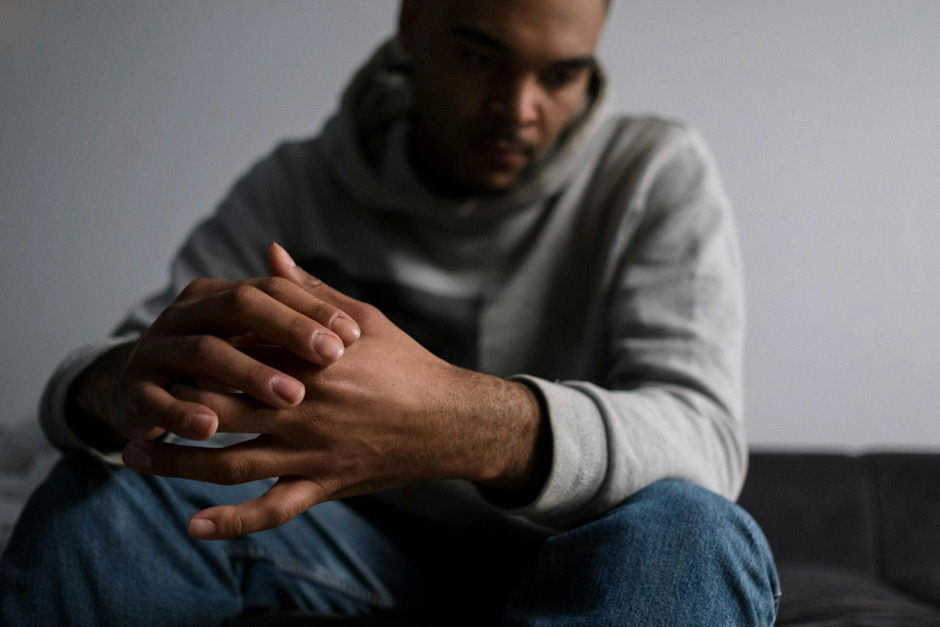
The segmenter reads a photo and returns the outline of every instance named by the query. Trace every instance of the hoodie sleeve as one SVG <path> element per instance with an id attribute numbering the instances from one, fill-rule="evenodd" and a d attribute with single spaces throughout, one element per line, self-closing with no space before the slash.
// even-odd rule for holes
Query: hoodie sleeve
<path id="1" fill-rule="evenodd" d="M 120 452 L 97 450 L 85 443 L 68 425 L 67 414 L 69 390 L 85 369 L 106 352 L 123 343 L 136 341 L 157 317 L 192 280 L 201 277 L 231 279 L 267 275 L 266 251 L 271 242 L 281 240 L 284 229 L 284 212 L 290 209 L 280 200 L 287 188 L 284 163 L 285 148 L 257 164 L 237 183 L 212 216 L 197 226 L 171 262 L 169 281 L 163 290 L 147 298 L 132 309 L 110 337 L 80 347 L 71 352 L 54 373 L 43 392 L 39 409 L 40 423 L 49 441 L 60 449 L 81 449 L 109 463 L 119 463 Z"/>
<path id="2" fill-rule="evenodd" d="M 596 381 L 553 381 L 531 376 L 515 377 L 537 390 L 544 400 L 553 440 L 553 462 L 548 480 L 534 503 L 513 512 L 544 524 L 564 526 L 597 516 L 658 479 L 677 478 L 696 483 L 731 499 L 736 498 L 744 479 L 747 455 L 742 423 L 741 363 L 743 346 L 744 312 L 741 269 L 734 219 L 712 158 L 698 134 L 674 125 L 648 166 L 647 183 L 629 202 L 643 213 L 629 233 L 619 233 L 612 254 L 618 260 L 607 289 L 604 319 L 606 344 L 605 373 Z"/>

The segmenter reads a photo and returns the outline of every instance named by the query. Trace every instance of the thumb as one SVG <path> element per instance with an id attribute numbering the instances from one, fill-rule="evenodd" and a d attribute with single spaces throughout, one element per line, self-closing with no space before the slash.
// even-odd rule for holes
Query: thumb
<path id="1" fill-rule="evenodd" d="M 308 273 L 295 263 L 293 259 L 279 243 L 275 242 L 269 247 L 268 256 L 269 268 L 273 276 L 284 278 L 303 287 L 309 292 L 331 304 L 340 305 L 335 301 L 349 298 L 330 287 L 320 279 Z"/>
<path id="2" fill-rule="evenodd" d="M 292 258 L 282 246 L 275 242 L 269 247 L 268 254 L 268 263 L 270 271 L 272 275 L 290 280 L 296 283 L 295 273 L 298 268 L 296 264 Z"/>
<path id="3" fill-rule="evenodd" d="M 331 287 L 318 278 L 308 273 L 294 262 L 292 258 L 282 246 L 275 242 L 268 249 L 268 263 L 272 276 L 284 278 L 302 287 L 311 294 L 330 304 L 342 308 L 348 315 L 352 316 L 352 312 L 360 302 Z"/>

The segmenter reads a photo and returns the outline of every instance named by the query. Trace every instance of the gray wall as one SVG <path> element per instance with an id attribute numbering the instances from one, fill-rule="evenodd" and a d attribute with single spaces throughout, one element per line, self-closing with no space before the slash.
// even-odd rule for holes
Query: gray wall
<path id="1" fill-rule="evenodd" d="M 750 319 L 747 369 L 750 440 L 756 444 L 861 448 L 874 445 L 929 446 L 940 443 L 940 276 L 940 176 L 940 80 L 940 4 L 932 0 L 714 1 L 618 0 L 601 51 L 616 85 L 614 108 L 679 116 L 700 128 L 712 144 L 738 212 L 747 274 Z M 69 347 L 107 333 L 128 305 L 162 283 L 168 259 L 190 227 L 211 209 L 233 179 L 281 137 L 313 133 L 332 109 L 345 78 L 379 39 L 391 31 L 396 6 L 390 1 L 349 1 L 55 2 L 48 0 L 0 0 L 0 396 L 0 422 L 31 414 L 44 380 Z"/>

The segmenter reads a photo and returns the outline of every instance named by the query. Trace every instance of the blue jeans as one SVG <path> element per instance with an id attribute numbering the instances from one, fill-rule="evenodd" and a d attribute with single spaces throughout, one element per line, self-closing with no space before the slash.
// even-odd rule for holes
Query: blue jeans
<path id="1" fill-rule="evenodd" d="M 28 502 L 0 565 L 0 625 L 210 625 L 258 609 L 304 609 L 333 614 L 360 615 L 381 613 L 420 617 L 447 616 L 432 624 L 486 624 L 558 626 L 599 625 L 771 625 L 780 591 L 770 551 L 757 525 L 741 508 L 708 491 L 677 479 L 656 482 L 598 520 L 551 537 L 515 531 L 441 529 L 376 511 L 364 501 L 322 503 L 283 527 L 231 541 L 199 542 L 186 536 L 187 518 L 198 509 L 212 504 L 240 501 L 260 493 L 264 485 L 224 487 L 183 480 L 144 476 L 77 454 L 66 456 Z"/>

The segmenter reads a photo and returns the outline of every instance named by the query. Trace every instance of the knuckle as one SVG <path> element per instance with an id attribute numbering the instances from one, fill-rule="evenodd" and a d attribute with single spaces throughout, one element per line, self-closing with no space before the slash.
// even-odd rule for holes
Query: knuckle
<path id="1" fill-rule="evenodd" d="M 254 463 L 249 459 L 238 457 L 230 457 L 221 464 L 221 472 L 220 483 L 227 485 L 234 485 L 248 482 L 254 478 Z"/>
<path id="2" fill-rule="evenodd" d="M 291 317 L 286 326 L 286 330 L 290 337 L 293 338 L 301 343 L 309 346 L 312 342 L 317 330 L 307 317 L 300 315 Z"/>
<path id="3" fill-rule="evenodd" d="M 254 286 L 246 284 L 241 284 L 234 287 L 226 293 L 226 298 L 231 306 L 235 308 L 244 308 L 249 307 L 256 303 L 261 296 L 262 292 Z"/>
<path id="4" fill-rule="evenodd" d="M 386 319 L 383 313 L 376 307 L 367 303 L 360 302 L 355 305 L 355 311 L 351 311 L 347 312 L 356 320 L 359 325 L 368 327 L 383 323 Z"/>
<path id="5" fill-rule="evenodd" d="M 237 507 L 227 508 L 216 524 L 226 537 L 238 537 L 246 534 L 247 526 Z"/>
<path id="6" fill-rule="evenodd" d="M 266 513 L 264 524 L 267 528 L 277 527 L 287 523 L 295 517 L 301 511 L 296 511 L 296 504 L 289 500 L 280 500 L 271 502 Z"/>
<path id="7" fill-rule="evenodd" d="M 303 280 L 305 285 L 310 288 L 318 289 L 321 288 L 328 288 L 329 286 L 322 280 L 318 277 L 311 274 L 307 272 L 304 272 Z"/>
<path id="8" fill-rule="evenodd" d="M 204 292 L 206 281 L 204 278 L 197 278 L 185 286 L 181 291 L 177 299 L 187 299 Z"/>
<path id="9" fill-rule="evenodd" d="M 185 286 L 181 291 L 175 300 L 180 301 L 196 300 L 204 297 L 209 294 L 218 290 L 218 281 L 205 277 L 198 277 Z"/>
<path id="10" fill-rule="evenodd" d="M 151 329 L 158 329 L 164 326 L 176 326 L 178 322 L 185 319 L 185 315 L 186 305 L 179 300 L 170 303 L 159 315 L 151 326 Z"/>
<path id="11" fill-rule="evenodd" d="M 276 376 L 276 372 L 269 367 L 257 361 L 253 361 L 247 368 L 245 372 L 245 376 L 247 380 L 252 382 L 260 389 L 267 391 L 272 379 Z"/>
<path id="12" fill-rule="evenodd" d="M 300 410 L 296 414 L 296 419 L 297 427 L 303 432 L 319 433 L 326 430 L 326 420 L 323 412 L 318 409 L 314 403 L 303 403 Z"/>
<path id="13" fill-rule="evenodd" d="M 311 307 L 310 317 L 318 321 L 324 326 L 328 328 L 339 310 L 325 302 L 319 301 Z"/>
<path id="14" fill-rule="evenodd" d="M 191 357 L 199 359 L 203 359 L 213 356 L 219 348 L 220 339 L 207 335 L 199 335 L 187 338 L 185 342 L 186 350 Z"/>
<path id="15" fill-rule="evenodd" d="M 342 485 L 335 480 L 324 477 L 323 478 L 311 479 L 313 491 L 316 495 L 316 500 L 322 502 L 328 500 L 342 488 Z"/>
<path id="16" fill-rule="evenodd" d="M 208 408 L 213 411 L 217 411 L 216 395 L 209 391 L 201 388 L 191 388 L 187 390 L 188 396 L 182 399 L 187 410 L 193 410 L 193 404 Z"/>
<path id="17" fill-rule="evenodd" d="M 265 277 L 258 280 L 257 288 L 271 295 L 276 297 L 289 291 L 293 284 L 289 281 L 281 277 Z"/>

